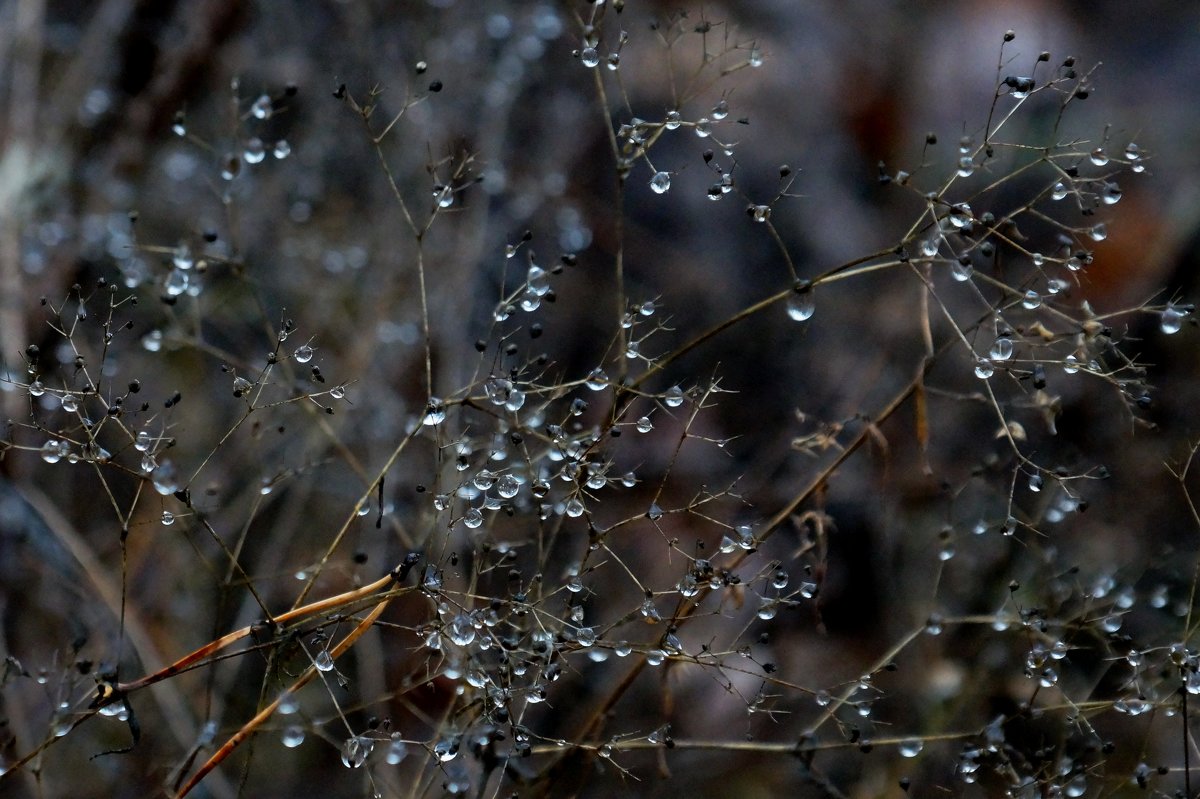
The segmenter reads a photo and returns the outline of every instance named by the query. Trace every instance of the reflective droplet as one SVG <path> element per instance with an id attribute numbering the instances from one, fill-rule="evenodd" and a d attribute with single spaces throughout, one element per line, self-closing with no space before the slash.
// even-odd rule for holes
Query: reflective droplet
<path id="1" fill-rule="evenodd" d="M 684 394 L 681 388 L 676 385 L 669 389 L 664 396 L 663 401 L 666 406 L 672 408 L 680 407 L 684 401 Z"/>
<path id="2" fill-rule="evenodd" d="M 56 463 L 63 457 L 63 450 L 66 442 L 61 442 L 55 439 L 50 439 L 45 442 L 41 449 L 41 456 L 44 462 L 51 464 Z"/>
<path id="3" fill-rule="evenodd" d="M 478 529 L 483 523 L 484 519 L 480 510 L 476 508 L 471 508 L 466 511 L 463 518 L 463 522 L 466 527 L 472 529 Z"/>
<path id="4" fill-rule="evenodd" d="M 964 178 L 971 176 L 975 170 L 975 164 L 973 160 L 970 156 L 962 156 L 959 160 L 958 164 L 957 175 Z"/>
<path id="5" fill-rule="evenodd" d="M 1024 293 L 1021 306 L 1028 310 L 1034 310 L 1041 306 L 1042 302 L 1041 294 L 1031 288 Z"/>
<path id="6" fill-rule="evenodd" d="M 664 171 L 660 171 L 654 175 L 650 183 L 651 188 L 655 193 L 662 194 L 666 192 L 670 189 L 671 182 L 670 175 Z"/>
<path id="7" fill-rule="evenodd" d="M 680 113 L 677 111 L 673 110 L 668 112 L 664 123 L 664 127 L 669 130 L 674 130 L 680 127 L 682 119 Z"/>
<path id="8" fill-rule="evenodd" d="M 347 768 L 356 769 L 362 766 L 373 749 L 374 741 L 370 737 L 356 735 L 349 738 L 343 744 L 341 755 L 341 760 Z"/>
<path id="9" fill-rule="evenodd" d="M 656 503 L 652 503 L 647 513 L 647 517 L 652 521 L 658 521 L 664 514 L 660 506 Z"/>
<path id="10" fill-rule="evenodd" d="M 608 381 L 608 377 L 602 369 L 597 368 L 588 374 L 585 384 L 591 391 L 600 391 L 607 387 Z"/>
<path id="11" fill-rule="evenodd" d="M 815 312 L 815 301 L 811 290 L 792 291 L 787 298 L 786 310 L 789 318 L 793 321 L 802 322 L 811 318 Z"/>
<path id="12" fill-rule="evenodd" d="M 335 664 L 333 659 L 328 650 L 323 649 L 314 657 L 314 665 L 319 671 L 326 672 L 333 670 Z"/>
<path id="13" fill-rule="evenodd" d="M 284 746 L 288 748 L 295 748 L 302 744 L 305 738 L 305 730 L 301 727 L 297 725 L 288 725 L 282 732 L 281 739 Z"/>
<path id="14" fill-rule="evenodd" d="M 243 158 L 247 164 L 257 164 L 262 162 L 266 156 L 266 149 L 264 144 L 260 138 L 253 137 L 246 142 L 243 154 Z"/>
<path id="15" fill-rule="evenodd" d="M 980 358 L 976 362 L 974 372 L 976 376 L 981 379 L 987 379 L 994 375 L 994 366 L 988 359 Z"/>
<path id="16" fill-rule="evenodd" d="M 576 497 L 573 497 L 568 500 L 565 506 L 565 512 L 568 517 L 575 518 L 582 516 L 585 511 L 584 503 Z"/>
<path id="17" fill-rule="evenodd" d="M 439 399 L 435 397 L 431 397 L 426 407 L 425 412 L 422 418 L 422 424 L 426 426 L 435 426 L 444 422 L 446 418 L 446 409 L 444 403 Z"/>
<path id="18" fill-rule="evenodd" d="M 585 47 L 580 53 L 580 59 L 584 66 L 590 68 L 596 67 L 599 63 L 600 58 L 596 49 L 592 47 Z"/>
<path id="19" fill-rule="evenodd" d="M 390 765 L 396 765 L 402 762 L 408 754 L 408 748 L 404 741 L 397 738 L 392 740 L 389 744 L 385 758 L 386 763 Z"/>
<path id="20" fill-rule="evenodd" d="M 295 360 L 299 363 L 307 363 L 311 361 L 314 355 L 314 349 L 306 344 L 297 348 L 294 352 Z"/>
<path id="21" fill-rule="evenodd" d="M 270 97 L 264 94 L 258 97 L 251 106 L 251 113 L 256 119 L 263 120 L 270 118 L 273 112 L 273 105 Z"/>
<path id="22" fill-rule="evenodd" d="M 520 488 L 520 483 L 512 474 L 504 474 L 498 480 L 496 486 L 497 492 L 499 496 L 506 499 L 510 499 L 516 496 Z"/>
<path id="23" fill-rule="evenodd" d="M 901 755 L 906 758 L 913 758 L 920 754 L 923 749 L 923 741 L 916 738 L 902 740 L 898 748 Z"/>
<path id="24" fill-rule="evenodd" d="M 169 511 L 163 511 L 161 515 L 161 524 L 164 526 L 169 526 L 173 525 L 175 521 L 175 517 L 173 513 Z"/>
<path id="25" fill-rule="evenodd" d="M 729 110 L 727 101 L 723 97 L 714 107 L 711 112 L 712 119 L 721 120 L 728 116 Z"/>
<path id="26" fill-rule="evenodd" d="M 994 361 L 1005 361 L 1012 357 L 1014 348 L 1011 337 L 1007 336 L 999 336 L 993 344 L 989 352 L 990 358 Z"/>
<path id="27" fill-rule="evenodd" d="M 277 712 L 282 715 L 291 715 L 297 712 L 299 708 L 299 700 L 292 691 L 289 690 L 280 695 L 277 708 Z"/>
<path id="28" fill-rule="evenodd" d="M 171 460 L 165 458 L 152 473 L 152 480 L 156 492 L 163 496 L 170 496 L 179 490 L 177 471 L 175 466 Z"/>
<path id="29" fill-rule="evenodd" d="M 1051 198 L 1056 201 L 1064 199 L 1068 194 L 1068 190 L 1064 183 L 1058 182 L 1053 186 L 1051 193 Z"/>
<path id="30" fill-rule="evenodd" d="M 1109 160 L 1109 158 L 1103 148 L 1098 147 L 1092 150 L 1089 156 L 1089 160 L 1096 166 L 1103 166 L 1107 164 Z"/>
<path id="31" fill-rule="evenodd" d="M 1186 314 L 1183 310 L 1173 304 L 1168 304 L 1166 308 L 1162 311 L 1160 319 L 1160 329 L 1164 334 L 1171 335 L 1180 332 Z"/>
<path id="32" fill-rule="evenodd" d="M 471 618 L 465 614 L 457 614 L 449 626 L 448 634 L 449 638 L 456 644 L 460 646 L 466 646 L 472 643 L 476 637 L 476 632 Z"/>

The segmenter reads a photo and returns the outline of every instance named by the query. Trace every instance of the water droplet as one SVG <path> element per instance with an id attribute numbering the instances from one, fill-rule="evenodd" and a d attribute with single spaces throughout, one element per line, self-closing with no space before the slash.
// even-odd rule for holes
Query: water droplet
<path id="1" fill-rule="evenodd" d="M 590 68 L 596 67 L 599 63 L 600 58 L 596 49 L 592 47 L 585 47 L 580 53 L 580 59 L 584 66 Z"/>
<path id="2" fill-rule="evenodd" d="M 257 164 L 262 162 L 266 156 L 266 149 L 264 144 L 260 138 L 253 137 L 246 142 L 243 154 L 243 158 L 247 164 Z"/>
<path id="3" fill-rule="evenodd" d="M 341 755 L 342 762 L 348 768 L 355 769 L 362 766 L 373 749 L 375 743 L 370 737 L 356 735 L 349 738 L 343 744 Z"/>
<path id="4" fill-rule="evenodd" d="M 600 391 L 607 387 L 608 382 L 608 378 L 604 371 L 600 368 L 596 368 L 590 372 L 584 384 L 592 391 Z"/>
<path id="5" fill-rule="evenodd" d="M 271 98 L 265 94 L 258 97 L 251 106 L 251 113 L 256 119 L 263 120 L 270 118 L 273 112 L 273 107 Z"/>
<path id="6" fill-rule="evenodd" d="M 466 646 L 472 643 L 476 637 L 476 632 L 471 618 L 465 614 L 458 614 L 454 618 L 449 627 L 448 634 L 449 638 L 456 644 L 460 646 Z"/>
<path id="7" fill-rule="evenodd" d="M 295 713 L 299 710 L 299 700 L 292 691 L 288 690 L 283 692 L 280 696 L 277 708 L 277 712 L 282 715 L 291 715 Z"/>
<path id="8" fill-rule="evenodd" d="M 671 181 L 669 173 L 661 170 L 654 175 L 650 183 L 651 188 L 655 193 L 662 194 L 666 192 L 670 189 Z"/>
<path id="9" fill-rule="evenodd" d="M 1002 335 L 996 339 L 991 348 L 989 354 L 991 359 L 995 361 L 1005 361 L 1012 357 L 1013 353 L 1013 343 L 1011 337 Z"/>
<path id="10" fill-rule="evenodd" d="M 520 488 L 520 483 L 517 478 L 510 474 L 504 474 L 498 479 L 496 487 L 499 496 L 506 499 L 510 499 L 516 496 Z"/>
<path id="11" fill-rule="evenodd" d="M 973 160 L 970 156 L 962 156 L 959 160 L 958 164 L 957 175 L 964 178 L 971 176 L 975 170 L 976 166 Z"/>
<path id="12" fill-rule="evenodd" d="M 221 178 L 226 181 L 232 181 L 240 174 L 241 168 L 241 160 L 235 153 L 227 153 L 223 158 L 221 170 Z"/>
<path id="13" fill-rule="evenodd" d="M 69 451 L 69 445 L 65 442 L 61 442 L 55 439 L 49 439 L 43 445 L 41 449 L 41 456 L 44 462 L 51 464 L 56 463 Z"/>
<path id="14" fill-rule="evenodd" d="M 1085 774 L 1081 772 L 1068 781 L 1064 788 L 1065 796 L 1075 799 L 1084 795 L 1087 790 L 1087 779 Z"/>
<path id="15" fill-rule="evenodd" d="M 299 363 L 307 363 L 311 361 L 314 355 L 314 348 L 306 344 L 297 348 L 294 352 L 295 360 Z"/>
<path id="16" fill-rule="evenodd" d="M 314 657 L 314 664 L 319 671 L 326 672 L 333 670 L 334 666 L 334 661 L 328 650 L 323 649 Z"/>
<path id="17" fill-rule="evenodd" d="M 466 527 L 470 529 L 476 529 L 482 526 L 484 519 L 480 510 L 476 508 L 471 508 L 466 511 L 463 518 L 463 522 Z"/>
<path id="18" fill-rule="evenodd" d="M 1044 484 L 1044 479 L 1041 474 L 1035 473 L 1029 476 L 1028 486 L 1031 492 L 1040 492 Z"/>
<path id="19" fill-rule="evenodd" d="M 459 752 L 459 741 L 455 738 L 443 738 L 436 742 L 434 746 L 434 753 L 440 762 L 448 762 L 454 760 Z"/>
<path id="20" fill-rule="evenodd" d="M 1074 354 L 1070 354 L 1064 359 L 1063 368 L 1064 372 L 1068 374 L 1074 374 L 1079 371 L 1078 360 Z"/>
<path id="21" fill-rule="evenodd" d="M 397 738 L 393 738 L 389 745 L 385 758 L 386 763 L 390 765 L 396 765 L 402 762 L 408 754 L 408 748 L 404 741 Z"/>
<path id="22" fill-rule="evenodd" d="M 664 396 L 663 401 L 666 406 L 672 408 L 680 407 L 684 401 L 684 394 L 680 386 L 676 385 L 667 390 Z"/>
<path id="23" fill-rule="evenodd" d="M 761 49 L 757 47 L 752 47 L 747 62 L 751 68 L 758 68 L 762 66 L 764 59 Z"/>
<path id="24" fill-rule="evenodd" d="M 666 114 L 666 117 L 664 123 L 664 127 L 669 130 L 674 130 L 680 127 L 682 120 L 680 112 L 673 110 Z"/>
<path id="25" fill-rule="evenodd" d="M 590 627 L 581 627 L 576 630 L 576 639 L 579 644 L 584 647 L 591 647 L 596 643 L 597 637 L 594 629 Z"/>
<path id="26" fill-rule="evenodd" d="M 923 741 L 916 738 L 912 738 L 901 741 L 898 748 L 901 755 L 906 758 L 913 758 L 920 754 L 923 749 Z"/>
<path id="27" fill-rule="evenodd" d="M 1030 289 L 1025 292 L 1022 301 L 1022 307 L 1028 310 L 1034 310 L 1041 306 L 1042 302 L 1041 296 L 1037 291 Z"/>
<path id="28" fill-rule="evenodd" d="M 1065 198 L 1068 194 L 1068 190 L 1065 184 L 1061 182 L 1057 182 L 1052 188 L 1051 195 L 1052 200 L 1059 201 Z"/>
<path id="29" fill-rule="evenodd" d="M 811 318 L 815 312 L 815 301 L 811 288 L 805 283 L 804 289 L 794 290 L 788 296 L 786 307 L 788 318 L 794 321 L 802 322 Z"/>
<path id="30" fill-rule="evenodd" d="M 708 118 L 702 118 L 696 121 L 694 129 L 697 136 L 701 138 L 706 138 L 710 136 L 712 131 L 711 123 Z"/>
<path id="31" fill-rule="evenodd" d="M 1092 150 L 1088 159 L 1096 166 L 1103 166 L 1107 164 L 1109 160 L 1109 158 L 1103 148 L 1098 147 Z"/>
<path id="32" fill-rule="evenodd" d="M 278 160 L 282 160 L 288 157 L 292 151 L 290 144 L 284 139 L 280 139 L 275 144 L 273 150 L 273 156 Z"/>
<path id="33" fill-rule="evenodd" d="M 994 366 L 987 358 L 979 358 L 976 362 L 974 372 L 976 376 L 981 379 L 987 379 L 994 375 Z"/>
<path id="34" fill-rule="evenodd" d="M 963 256 L 962 258 L 954 260 L 950 262 L 951 275 L 954 280 L 958 282 L 964 282 L 970 279 L 973 273 L 973 266 L 968 256 Z"/>
<path id="35" fill-rule="evenodd" d="M 153 484 L 156 492 L 163 496 L 170 496 L 179 490 L 177 469 L 171 460 L 165 458 L 152 473 Z"/>
<path id="36" fill-rule="evenodd" d="M 1123 619 L 1121 615 L 1117 614 L 1111 614 L 1103 618 L 1101 624 L 1101 628 L 1107 633 L 1115 633 L 1121 628 Z"/>
<path id="37" fill-rule="evenodd" d="M 666 657 L 666 653 L 660 649 L 651 649 L 645 654 L 647 664 L 654 667 L 662 664 Z"/>
<path id="38" fill-rule="evenodd" d="M 652 502 L 650 505 L 650 510 L 646 511 L 646 518 L 653 522 L 657 521 L 663 517 L 663 509 L 659 507 L 657 502 Z"/>
<path id="39" fill-rule="evenodd" d="M 284 746 L 288 748 L 295 748 L 302 744 L 305 738 L 305 730 L 301 727 L 297 725 L 288 725 L 282 732 L 281 739 Z"/>
<path id="40" fill-rule="evenodd" d="M 583 515 L 585 508 L 584 503 L 577 497 L 573 497 L 567 501 L 564 509 L 567 516 L 573 518 L 577 518 Z"/>
<path id="41" fill-rule="evenodd" d="M 753 207 L 752 213 L 752 217 L 755 222 L 764 223 L 770 218 L 771 210 L 770 206 L 764 205 L 757 205 Z"/>
<path id="42" fill-rule="evenodd" d="M 727 117 L 729 112 L 728 102 L 723 98 L 714 106 L 711 112 L 711 117 L 716 120 L 721 120 Z"/>
<path id="43" fill-rule="evenodd" d="M 1098 242 L 1106 239 L 1108 235 L 1106 225 L 1102 223 L 1098 223 L 1089 230 L 1088 234 L 1091 239 Z"/>
<path id="44" fill-rule="evenodd" d="M 426 426 L 434 426 L 439 425 L 445 421 L 446 417 L 446 409 L 444 403 L 439 398 L 431 397 L 426 407 L 425 412 L 422 418 L 422 424 Z"/>
<path id="45" fill-rule="evenodd" d="M 169 526 L 173 525 L 175 521 L 175 517 L 173 513 L 169 511 L 163 511 L 161 515 L 161 524 L 164 526 Z"/>
<path id="46" fill-rule="evenodd" d="M 1164 334 L 1171 335 L 1180 332 L 1186 313 L 1184 310 L 1172 304 L 1168 304 L 1166 308 L 1162 311 L 1160 319 L 1160 329 Z"/>
<path id="47" fill-rule="evenodd" d="M 969 225 L 972 220 L 972 209 L 968 204 L 962 203 L 952 207 L 948 215 L 949 222 L 956 228 L 961 229 Z"/>
<path id="48" fill-rule="evenodd" d="M 1101 193 L 1101 200 L 1106 205 L 1113 205 L 1119 202 L 1122 196 L 1122 190 L 1116 182 L 1106 182 Z"/>

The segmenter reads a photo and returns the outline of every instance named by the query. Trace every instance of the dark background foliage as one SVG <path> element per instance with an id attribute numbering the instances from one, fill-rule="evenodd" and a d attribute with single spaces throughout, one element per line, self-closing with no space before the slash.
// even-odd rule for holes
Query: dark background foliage
<path id="1" fill-rule="evenodd" d="M 1109 230 L 1072 294 L 1106 316 L 1124 352 L 1147 366 L 1148 404 L 1131 407 L 1113 383 L 1050 377 L 1062 408 L 1052 437 L 1034 409 L 1014 409 L 1040 464 L 1061 465 L 1087 510 L 1044 526 L 1053 496 L 1033 497 L 963 352 L 939 359 L 929 371 L 929 442 L 921 449 L 911 409 L 871 430 L 869 418 L 912 379 L 923 354 L 916 283 L 908 271 L 888 270 L 817 288 L 815 316 L 800 327 L 778 308 L 752 317 L 674 362 L 645 390 L 720 384 L 714 405 L 686 427 L 660 403 L 651 435 L 624 430 L 615 470 L 637 469 L 640 485 L 589 507 L 600 527 L 721 488 L 721 522 L 758 524 L 791 501 L 860 430 L 870 439 L 804 508 L 828 517 L 826 557 L 797 560 L 814 523 L 786 523 L 757 556 L 818 573 L 821 600 L 756 621 L 754 593 L 686 627 L 686 649 L 754 647 L 743 675 L 703 667 L 644 673 L 613 708 L 603 735 L 647 733 L 668 722 L 676 740 L 726 742 L 722 748 L 628 751 L 609 764 L 565 758 L 550 793 L 763 796 L 793 791 L 878 796 L 909 775 L 915 793 L 1002 790 L 1001 776 L 966 787 L 954 771 L 969 735 L 1001 723 L 1007 758 L 1045 790 L 1086 773 L 1091 796 L 1133 784 L 1139 762 L 1172 769 L 1153 784 L 1169 794 L 1184 784 L 1172 689 L 1117 662 L 1137 647 L 1170 676 L 1166 646 L 1189 641 L 1197 530 L 1178 471 L 1195 441 L 1195 329 L 1164 337 L 1157 313 L 1122 312 L 1196 296 L 1200 6 L 1162 2 L 752 2 L 689 7 L 633 0 L 605 19 L 603 54 L 628 30 L 617 84 L 607 70 L 608 110 L 577 57 L 586 2 L 49 2 L 10 0 L 0 5 L 0 396 L 8 422 L 0 471 L 0 596 L 6 657 L 0 757 L 8 764 L 41 742 L 93 686 L 78 661 L 118 667 L 131 680 L 263 614 L 244 586 L 248 574 L 269 606 L 285 610 L 397 444 L 418 421 L 428 399 L 418 262 L 425 267 L 433 393 L 481 396 L 480 381 L 546 351 L 543 384 L 577 382 L 600 363 L 616 376 L 614 258 L 622 258 L 627 298 L 657 303 L 658 329 L 642 352 L 659 357 L 793 281 L 778 245 L 745 211 L 778 193 L 780 164 L 793 168 L 792 196 L 773 203 L 771 220 L 802 279 L 900 242 L 924 207 L 920 194 L 877 181 L 878 165 L 917 172 L 929 189 L 954 170 L 958 137 L 982 131 L 1001 75 L 1029 72 L 1039 51 L 1100 68 L 1059 129 L 1057 99 L 1036 97 L 1002 130 L 1004 143 L 1137 142 L 1151 155 L 1142 174 L 1122 176 L 1123 201 L 1100 215 Z M 174 781 L 208 720 L 223 742 L 277 689 L 257 653 L 184 675 L 133 696 L 143 736 L 133 754 L 88 757 L 129 743 L 126 727 L 91 718 L 2 788 L 47 797 L 103 784 L 105 795 L 145 796 Z M 463 532 L 436 537 L 427 486 L 453 477 L 455 435 L 491 435 L 487 413 L 465 414 L 447 440 L 419 437 L 387 473 L 381 528 L 373 498 L 317 580 L 311 600 L 374 580 L 415 548 L 442 564 L 473 561 Z M 455 684 L 421 648 L 430 602 L 389 609 L 389 631 L 364 637 L 343 668 L 353 689 L 336 695 L 353 728 L 385 715 L 411 741 L 432 741 L 451 727 Z M 37 453 L 48 432 L 82 435 L 51 398 L 82 386 L 80 355 L 109 402 L 135 379 L 154 410 L 137 418 L 162 435 L 193 499 L 190 511 L 146 485 L 128 436 L 103 440 L 121 466 L 46 465 Z M 285 750 L 273 725 L 203 786 L 217 796 L 275 794 L 361 795 L 365 783 L 337 761 L 345 732 L 327 696 L 305 707 L 310 740 Z M 659 122 L 700 51 L 694 27 L 709 19 L 708 48 L 744 61 L 753 43 L 763 66 L 706 76 L 682 113 L 695 120 L 724 97 L 732 110 L 713 140 L 666 136 L 650 153 L 656 168 L 673 174 L 669 193 L 652 192 L 647 162 L 635 161 L 618 209 L 609 131 L 637 116 Z M 619 551 L 643 585 L 671 589 L 698 539 L 714 552 L 721 535 L 682 512 L 620 541 Z M 534 719 L 540 744 L 568 738 L 613 690 L 612 665 L 578 659 Z M 879 714 L 856 732 L 851 711 L 822 728 L 817 757 L 772 754 L 739 742 L 796 742 L 821 711 L 816 692 L 836 693 L 871 672 Z M 360 104 L 377 87 L 374 133 L 415 98 L 381 149 L 400 196 L 424 220 L 437 185 L 455 186 L 454 202 L 415 243 L 362 119 L 332 95 L 341 85 Z M 552 280 L 557 301 L 503 328 L 491 314 L 532 250 L 544 265 L 575 252 L 579 261 Z M 1011 595 L 1051 620 L 1050 633 L 1003 633 L 965 622 L 886 654 L 934 613 L 967 620 L 1017 608 Z M 1044 717 L 1021 712 L 1040 701 L 1023 657 L 1040 639 L 1067 641 L 1059 688 Z M 437 794 L 446 779 L 415 746 L 405 762 L 370 785 L 389 795 Z M 171 254 L 182 244 L 209 257 L 199 296 L 161 302 Z M 637 589 L 610 562 L 587 589 L 589 613 L 637 610 Z M 582 542 L 516 564 L 560 591 L 545 607 L 561 616 L 565 579 L 586 548 Z M 236 375 L 254 381 L 287 324 L 294 324 L 258 413 L 230 393 Z M 250 136 L 291 148 L 224 181 L 219 173 Z M 985 200 L 999 209 L 1024 203 L 1044 188 L 1041 172 L 1007 179 Z M 852 745 L 863 735 L 926 737 L 916 762 Z M 495 513 L 489 540 L 523 548 L 536 524 Z M 737 193 L 713 204 L 705 148 L 736 177 Z M 1025 163 L 1008 149 L 973 178 L 977 189 Z M 1144 719 L 1113 709 L 1141 691 L 1162 705 Z M 1120 592 L 1135 598 L 1117 635 L 1101 627 Z M 1014 539 L 999 534 L 1014 494 L 1029 525 Z M 472 791 L 533 791 L 478 772 Z M 813 457 L 793 441 L 844 424 Z M 30 398 L 29 344 L 51 395 Z M 117 288 L 112 343 L 103 348 L 109 296 L 100 279 Z M 241 575 L 198 519 L 237 549 Z M 250 104 L 263 93 L 275 99 L 270 118 L 255 119 Z M 672 71 L 661 40 L 683 29 Z M 287 357 L 307 341 L 316 349 L 311 365 Z M 580 421 L 606 424 L 598 398 Z M 502 575 L 478 587 L 508 598 Z M 790 687 L 762 684 L 762 662 Z M 982 310 L 966 300 L 951 309 L 964 319 Z M 530 236 L 514 259 L 503 250 Z"/>

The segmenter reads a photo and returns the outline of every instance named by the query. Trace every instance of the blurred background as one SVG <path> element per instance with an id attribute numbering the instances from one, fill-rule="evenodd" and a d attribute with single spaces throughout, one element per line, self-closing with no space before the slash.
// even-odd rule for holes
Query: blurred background
<path id="1" fill-rule="evenodd" d="M 1190 635 L 1197 525 L 1180 472 L 1196 439 L 1196 329 L 1165 337 L 1158 313 L 1118 313 L 1194 299 L 1200 224 L 1200 5 L 1174 2 L 885 2 L 624 3 L 476 2 L 182 2 L 2 0 L 0 23 L 0 397 L 8 421 L 0 470 L 0 606 L 7 657 L 0 755 L 7 763 L 38 745 L 106 662 L 129 680 L 261 615 L 207 531 L 169 496 L 141 495 L 133 433 L 147 429 L 180 470 L 180 483 L 270 601 L 284 608 L 377 471 L 424 411 L 428 396 L 417 262 L 427 271 L 433 395 L 456 397 L 506 365 L 505 343 L 530 363 L 546 352 L 545 381 L 578 381 L 598 366 L 620 373 L 613 259 L 621 251 L 628 300 L 653 303 L 662 326 L 641 345 L 658 356 L 794 281 L 778 245 L 745 209 L 763 203 L 801 279 L 902 242 L 957 162 L 960 137 L 980 138 L 1005 75 L 1049 75 L 1069 56 L 1091 78 L 1056 128 L 1057 99 L 1014 116 L 998 142 L 1142 148 L 1145 171 L 1121 176 L 1122 202 L 1099 213 L 1108 231 L 1069 300 L 1088 300 L 1128 355 L 1147 366 L 1148 402 L 1132 411 L 1113 383 L 1050 378 L 1061 408 L 1054 437 L 1028 407 L 1021 417 L 1039 461 L 1098 478 L 1074 481 L 1065 496 L 1086 502 L 1051 525 L 1046 517 L 1063 499 L 1012 488 L 1020 473 L 962 353 L 942 358 L 929 374 L 929 445 L 918 448 L 912 411 L 888 419 L 821 493 L 823 558 L 797 561 L 821 572 L 820 608 L 755 622 L 752 605 L 696 624 L 689 646 L 737 626 L 730 650 L 748 641 L 796 691 L 694 670 L 640 681 L 616 710 L 611 732 L 672 726 L 676 738 L 792 741 L 823 711 L 813 696 L 850 686 L 931 615 L 992 615 L 1024 586 L 1068 649 L 1060 707 L 1083 700 L 1107 703 L 1090 723 L 1066 723 L 1086 740 L 1119 742 L 1101 755 L 1039 717 L 1008 723 L 1009 755 L 1049 784 L 1089 775 L 1092 791 L 1127 785 L 1140 762 L 1174 770 L 1154 777 L 1167 792 L 1181 783 L 1178 721 L 1156 724 L 1112 711 L 1113 700 L 1142 693 L 1166 703 L 1174 690 L 1114 673 L 1131 648 L 1159 652 Z M 681 430 L 663 414 L 654 435 L 620 443 L 619 466 L 636 469 L 643 485 L 596 511 L 605 524 L 738 481 L 728 520 L 754 525 L 786 505 L 915 374 L 923 352 L 913 275 L 893 270 L 820 288 L 813 319 L 800 328 L 778 307 L 743 322 L 667 367 L 645 390 L 719 382 L 726 391 L 689 431 L 717 443 L 673 449 Z M 961 736 L 911 759 L 845 746 L 808 760 L 726 750 L 673 752 L 666 781 L 654 755 L 633 753 L 617 768 L 584 771 L 560 794 L 673 796 L 882 795 L 908 775 L 914 794 L 995 790 L 961 780 Z M 133 754 L 87 758 L 128 744 L 125 728 L 93 719 L 4 786 L 53 796 L 103 783 L 105 795 L 147 795 L 172 782 L 212 720 L 220 742 L 254 711 L 262 667 L 246 658 L 167 682 L 135 700 L 145 736 Z M 1021 660 L 1041 636 L 963 624 L 904 648 L 877 678 L 879 715 L 823 727 L 822 740 L 978 731 L 1038 696 Z M 382 530 L 364 516 L 316 585 L 320 596 L 374 579 L 420 542 L 434 512 L 417 487 L 443 467 L 439 446 L 423 438 L 386 474 Z M 282 748 L 274 731 L 239 765 L 205 783 L 212 795 L 320 793 L 348 797 L 366 789 L 340 765 L 325 706 L 303 748 Z M 96 419 L 117 395 L 153 406 L 126 426 L 111 470 L 49 463 L 40 451 L 48 433 L 79 441 L 85 424 L 58 400 L 91 380 Z M 677 130 L 632 165 L 619 215 L 610 133 L 635 117 L 657 123 L 680 99 L 683 119 L 714 118 L 712 138 Z M 365 638 L 353 676 L 361 716 L 422 658 L 418 639 Z M 556 301 L 504 328 L 492 312 L 529 261 L 554 265 L 565 252 L 578 260 L 551 279 Z M 546 742 L 567 735 L 617 677 L 598 664 L 569 673 L 570 694 L 537 721 Z M 308 343 L 316 357 L 281 365 L 273 405 L 248 418 L 231 382 Z M 453 696 L 449 680 L 385 710 L 420 739 Z M 657 537 L 622 549 L 642 581 L 664 591 L 679 576 Z M 1007 181 L 973 210 L 1002 212 L 1042 191 L 1043 174 Z M 434 796 L 444 783 L 419 751 L 378 784 L 388 796 L 424 773 Z M 581 65 L 582 22 L 598 12 L 601 56 L 620 50 L 619 70 Z M 759 555 L 793 562 L 817 525 L 789 524 Z M 968 196 L 1023 162 L 1007 148 L 960 189 Z M 438 197 L 451 198 L 417 248 L 395 195 L 423 221 Z M 661 525 L 682 542 L 718 537 L 680 514 Z M 1025 527 L 1018 543 L 999 534 L 1016 495 Z M 1091 635 L 1114 601 L 1126 622 L 1109 637 Z M 345 403 L 283 399 L 344 385 Z M 734 177 L 736 191 L 711 203 L 717 166 Z M 879 182 L 885 173 L 908 170 L 918 191 Z M 637 607 L 637 591 L 612 587 L 612 607 Z M 565 576 L 578 551 L 538 562 Z M 816 432 L 833 436 L 809 454 L 792 443 Z M 394 188 L 370 142 L 399 114 L 381 148 Z M 392 622 L 415 630 L 425 609 L 411 608 Z M 179 258 L 206 261 L 174 286 Z M 669 192 L 650 189 L 655 169 L 671 173 Z M 118 650 L 122 589 L 127 601 L 126 644 Z M 498 537 L 521 535 L 519 523 L 495 522 Z M 368 129 L 351 105 L 376 104 Z M 699 70 L 701 49 L 723 59 Z M 50 390 L 31 397 L 34 376 Z"/>

